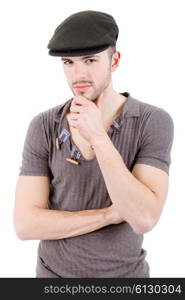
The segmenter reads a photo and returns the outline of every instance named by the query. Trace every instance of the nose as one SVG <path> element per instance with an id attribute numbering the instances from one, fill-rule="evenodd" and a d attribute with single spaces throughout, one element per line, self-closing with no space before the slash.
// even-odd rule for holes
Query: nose
<path id="1" fill-rule="evenodd" d="M 81 62 L 75 62 L 74 65 L 74 75 L 75 81 L 78 81 L 87 79 L 87 73 L 86 66 Z"/>

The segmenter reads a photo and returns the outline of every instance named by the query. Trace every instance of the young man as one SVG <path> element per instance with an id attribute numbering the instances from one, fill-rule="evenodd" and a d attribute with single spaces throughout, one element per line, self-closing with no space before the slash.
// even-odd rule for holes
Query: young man
<path id="1" fill-rule="evenodd" d="M 61 57 L 65 74 L 74 97 L 63 104 L 40 113 L 34 117 L 30 123 L 25 140 L 22 164 L 16 188 L 16 196 L 14 216 L 15 228 L 18 236 L 22 239 L 32 239 L 41 240 L 38 248 L 37 277 L 149 277 L 149 265 L 145 259 L 146 251 L 142 248 L 143 234 L 151 230 L 156 224 L 159 219 L 167 196 L 169 168 L 171 160 L 170 156 L 173 139 L 173 122 L 169 114 L 162 109 L 135 99 L 128 93 L 117 93 L 112 87 L 112 73 L 117 69 L 120 59 L 120 54 L 115 47 L 118 36 L 118 27 L 113 17 L 105 13 L 94 11 L 83 11 L 70 16 L 59 25 L 48 45 L 50 55 Z"/>

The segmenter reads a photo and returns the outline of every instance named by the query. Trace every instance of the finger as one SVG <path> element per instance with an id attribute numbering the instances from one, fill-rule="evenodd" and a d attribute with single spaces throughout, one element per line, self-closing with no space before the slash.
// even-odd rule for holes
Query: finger
<path id="1" fill-rule="evenodd" d="M 75 98 L 74 96 L 72 103 L 79 105 L 86 104 L 89 102 L 85 97 L 81 96 L 76 96 Z"/>
<path id="2" fill-rule="evenodd" d="M 75 112 L 78 113 L 82 112 L 82 107 L 78 105 L 71 105 L 70 110 L 71 112 Z"/>
<path id="3" fill-rule="evenodd" d="M 79 114 L 77 113 L 71 113 L 70 117 L 72 121 L 73 120 L 77 120 L 79 116 Z"/>
<path id="4" fill-rule="evenodd" d="M 74 120 L 70 119 L 69 121 L 69 125 L 72 127 L 76 128 L 77 126 L 77 120 Z"/>

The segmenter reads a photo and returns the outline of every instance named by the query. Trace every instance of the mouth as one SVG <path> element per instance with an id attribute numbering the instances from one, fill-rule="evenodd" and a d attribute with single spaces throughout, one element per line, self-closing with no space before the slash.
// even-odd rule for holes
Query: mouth
<path id="1" fill-rule="evenodd" d="M 74 86 L 74 89 L 79 92 L 80 91 L 85 91 L 91 87 L 91 85 L 76 85 L 78 86 Z"/>

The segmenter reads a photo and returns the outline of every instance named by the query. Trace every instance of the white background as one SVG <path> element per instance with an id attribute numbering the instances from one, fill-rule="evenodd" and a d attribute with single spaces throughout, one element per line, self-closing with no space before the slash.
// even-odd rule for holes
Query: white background
<path id="1" fill-rule="evenodd" d="M 185 277 L 185 262 L 184 258 L 185 248 L 184 236 L 185 220 L 184 172 L 185 148 L 185 122 L 185 91 L 184 87 L 185 69 L 185 61 L 184 57 L 185 49 L 184 35 L 185 21 L 185 0 L 150 0 L 102 1 L 96 0 L 90 1 L 64 1 L 60 0 L 12 1 L 1 1 L 0 8 L 0 77 L 1 82 L 0 95 L 0 107 L 1 111 L 0 124 L 1 151 L 0 156 L 1 175 L 0 204 L 0 277 L 35 277 L 35 270 L 38 241 L 20 241 L 15 234 L 12 221 L 15 187 L 20 166 L 24 140 L 28 125 L 33 116 L 42 111 L 62 103 L 72 97 L 63 73 L 59 58 L 48 56 L 47 44 L 57 26 L 72 13 L 87 9 L 100 10 L 112 14 L 118 23 L 120 30 L 118 42 L 118 48 L 122 55 L 120 66 L 113 76 L 114 87 L 119 92 L 127 91 L 134 97 L 140 100 L 163 108 L 171 114 L 175 125 L 175 136 L 172 154 L 172 162 L 170 170 L 170 187 L 167 200 L 160 221 L 152 231 L 146 234 L 143 247 L 147 250 L 147 259 L 150 265 L 151 277 Z"/>

